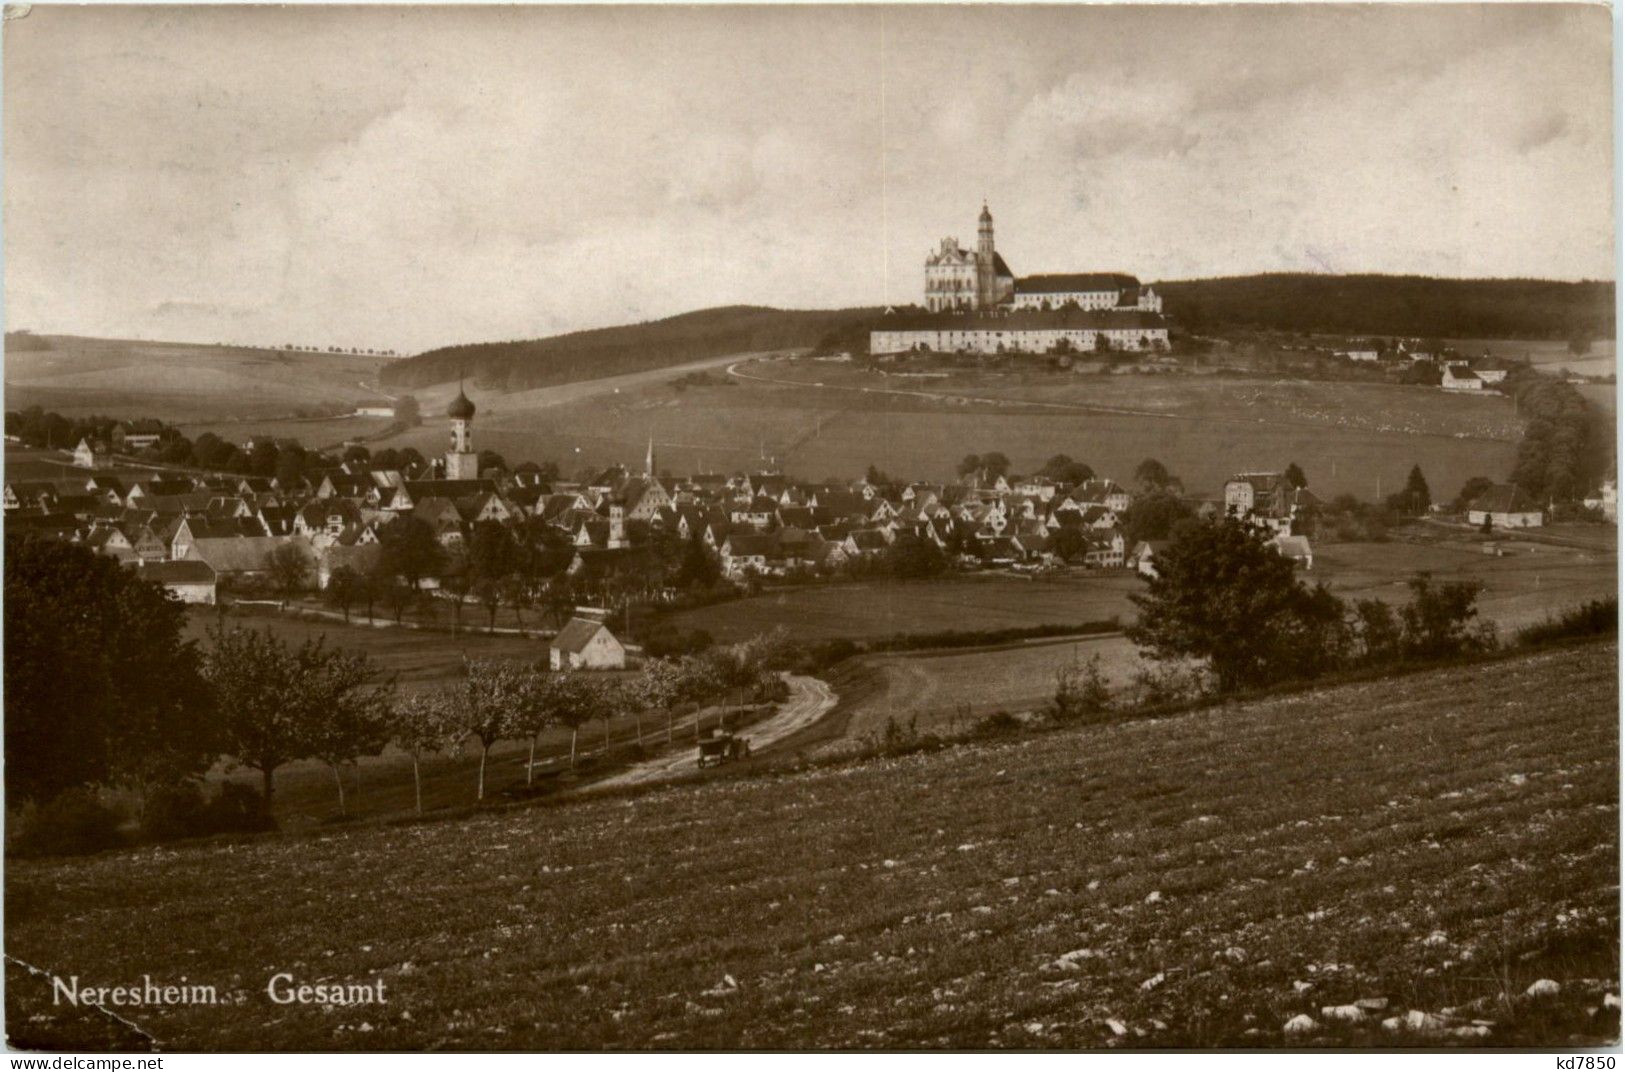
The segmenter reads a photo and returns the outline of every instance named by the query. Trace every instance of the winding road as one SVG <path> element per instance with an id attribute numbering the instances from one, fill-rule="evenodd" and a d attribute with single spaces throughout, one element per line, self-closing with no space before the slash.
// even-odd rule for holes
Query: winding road
<path id="1" fill-rule="evenodd" d="M 837 698 L 827 683 L 815 677 L 785 674 L 784 678 L 790 687 L 791 695 L 770 718 L 748 727 L 743 735 L 749 739 L 753 754 L 761 752 L 786 737 L 815 723 L 835 706 Z M 697 754 L 693 744 L 676 747 L 668 754 L 640 763 L 621 773 L 592 784 L 591 789 L 649 783 L 693 772 L 696 768 Z"/>

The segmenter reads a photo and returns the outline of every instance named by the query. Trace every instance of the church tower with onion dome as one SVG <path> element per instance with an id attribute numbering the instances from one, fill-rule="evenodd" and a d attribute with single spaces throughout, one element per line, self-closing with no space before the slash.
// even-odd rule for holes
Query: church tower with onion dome
<path id="1" fill-rule="evenodd" d="M 445 477 L 452 480 L 478 479 L 478 457 L 472 445 L 471 424 L 476 411 L 474 403 L 465 395 L 460 381 L 458 395 L 447 407 L 447 416 L 452 420 L 451 449 L 444 457 Z"/>

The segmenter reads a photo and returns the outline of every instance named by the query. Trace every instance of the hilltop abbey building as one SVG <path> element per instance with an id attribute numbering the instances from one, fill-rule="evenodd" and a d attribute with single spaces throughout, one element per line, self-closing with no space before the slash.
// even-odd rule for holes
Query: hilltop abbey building
<path id="1" fill-rule="evenodd" d="M 925 259 L 923 311 L 889 311 L 870 336 L 871 353 L 888 354 L 911 350 L 1043 353 L 1068 350 L 1093 351 L 1104 345 L 1112 349 L 1138 351 L 1167 348 L 1168 333 L 1160 296 L 1132 276 L 1112 273 L 1040 275 L 1017 279 L 996 249 L 992 215 L 984 203 L 978 222 L 978 238 L 975 250 L 963 249 L 956 238 L 944 238 Z"/>

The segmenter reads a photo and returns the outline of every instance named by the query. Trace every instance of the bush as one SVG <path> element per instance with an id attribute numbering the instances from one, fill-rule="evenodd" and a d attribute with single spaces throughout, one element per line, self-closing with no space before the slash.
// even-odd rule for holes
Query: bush
<path id="1" fill-rule="evenodd" d="M 94 853 L 120 845 L 124 841 L 119 829 L 123 819 L 118 812 L 104 804 L 93 789 L 79 788 L 63 792 L 45 804 L 19 813 L 14 822 L 10 823 L 9 851 L 18 856 L 62 856 Z"/>
<path id="2" fill-rule="evenodd" d="M 645 654 L 652 658 L 676 657 L 700 654 L 714 646 L 714 637 L 704 629 L 692 629 L 663 623 L 649 628 L 641 639 Z"/>
<path id="3" fill-rule="evenodd" d="M 1601 600 L 1590 601 L 1571 609 L 1556 617 L 1548 617 L 1546 621 L 1525 628 L 1516 635 L 1520 645 L 1534 645 L 1572 637 L 1609 634 L 1618 632 L 1618 601 L 1616 596 Z"/>
<path id="4" fill-rule="evenodd" d="M 222 785 L 219 793 L 204 807 L 204 833 L 251 833 L 277 829 L 275 819 L 268 814 L 261 794 L 253 787 L 239 783 L 227 782 Z"/>
<path id="5" fill-rule="evenodd" d="M 216 795 L 208 798 L 196 784 L 188 783 L 161 788 L 148 795 L 140 826 L 141 835 L 145 840 L 164 841 L 221 834 L 262 832 L 276 828 L 275 820 L 266 814 L 262 796 L 253 787 L 227 781 Z"/>
<path id="6" fill-rule="evenodd" d="M 1006 711 L 1000 710 L 984 718 L 977 724 L 976 731 L 978 735 L 992 736 L 1009 734 L 1021 730 L 1023 725 L 1020 719 Z"/>
<path id="7" fill-rule="evenodd" d="M 1159 667 L 1143 667 L 1136 673 L 1132 684 L 1137 707 L 1156 708 L 1172 706 L 1198 699 L 1209 689 L 1209 683 L 1201 670 L 1168 665 Z"/>
<path id="8" fill-rule="evenodd" d="M 1057 722 L 1075 722 L 1099 717 L 1109 709 L 1111 696 L 1098 655 L 1094 655 L 1085 663 L 1080 662 L 1057 671 L 1055 695 L 1045 710 L 1046 717 Z"/>
<path id="9" fill-rule="evenodd" d="M 149 793 L 141 815 L 140 832 L 143 840 L 162 841 L 195 836 L 205 832 L 205 813 L 206 805 L 202 792 L 195 783 L 187 782 L 172 786 L 161 787 Z"/>

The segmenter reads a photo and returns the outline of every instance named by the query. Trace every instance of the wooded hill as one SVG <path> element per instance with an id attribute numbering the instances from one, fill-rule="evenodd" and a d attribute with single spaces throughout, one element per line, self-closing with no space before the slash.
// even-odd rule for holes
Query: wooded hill
<path id="1" fill-rule="evenodd" d="M 1252 276 L 1154 283 L 1175 325 L 1195 332 L 1239 328 L 1445 338 L 1601 339 L 1614 334 L 1613 283 L 1524 280 L 1451 280 L 1417 276 L 1270 274 Z M 484 388 L 514 390 L 661 368 L 725 354 L 807 347 L 862 351 L 881 309 L 788 310 L 730 305 L 638 324 L 576 332 L 542 339 L 469 344 L 436 349 L 384 366 L 384 385 L 412 388 L 468 376 Z"/>
<path id="2" fill-rule="evenodd" d="M 1164 300 L 1164 311 L 1182 327 L 1195 332 L 1244 327 L 1278 330 L 1446 338 L 1569 339 L 1582 334 L 1592 341 L 1614 335 L 1614 284 L 1610 282 L 1564 282 L 1524 279 L 1444 279 L 1421 276 L 1279 274 L 1154 283 Z"/>

